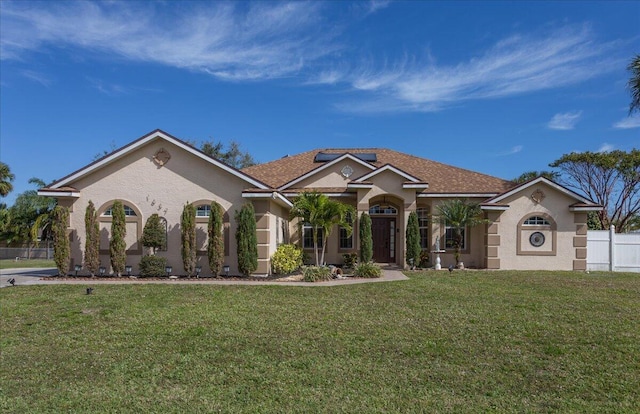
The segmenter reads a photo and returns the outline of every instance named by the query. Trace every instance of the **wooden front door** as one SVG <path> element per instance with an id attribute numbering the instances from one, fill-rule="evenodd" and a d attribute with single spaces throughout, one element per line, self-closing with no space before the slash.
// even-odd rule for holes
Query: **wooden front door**
<path id="1" fill-rule="evenodd" d="M 396 218 L 382 217 L 372 217 L 372 228 L 373 250 L 373 261 L 380 263 L 395 263 L 396 261 L 395 255 L 396 237 Z"/>

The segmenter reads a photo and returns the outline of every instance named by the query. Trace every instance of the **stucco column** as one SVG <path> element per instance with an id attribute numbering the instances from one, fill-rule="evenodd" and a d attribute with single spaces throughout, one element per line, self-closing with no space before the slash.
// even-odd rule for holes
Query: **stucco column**
<path id="1" fill-rule="evenodd" d="M 491 222 L 486 225 L 485 236 L 485 267 L 488 269 L 500 269 L 500 259 L 499 255 L 500 245 L 500 240 L 499 227 L 501 211 L 487 211 L 484 216 Z"/>
<path id="2" fill-rule="evenodd" d="M 573 244 L 575 252 L 573 263 L 573 270 L 578 270 L 582 271 L 586 270 L 587 260 L 587 232 L 588 228 L 587 221 L 587 213 L 579 212 L 581 213 L 574 213 L 574 221 L 576 228 L 576 233 L 573 239 Z"/>

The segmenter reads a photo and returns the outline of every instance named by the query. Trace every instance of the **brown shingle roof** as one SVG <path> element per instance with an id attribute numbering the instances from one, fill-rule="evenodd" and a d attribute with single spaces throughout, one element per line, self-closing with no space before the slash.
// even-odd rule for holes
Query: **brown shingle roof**
<path id="1" fill-rule="evenodd" d="M 422 193 L 501 193 L 514 186 L 511 182 L 495 177 L 403 153 L 387 149 L 377 148 L 360 148 L 358 149 L 318 149 L 291 156 L 286 157 L 270 162 L 249 167 L 241 171 L 275 188 L 278 188 L 291 181 L 325 164 L 322 163 L 314 163 L 314 156 L 319 152 L 344 154 L 348 153 L 353 154 L 373 152 L 377 154 L 377 161 L 371 164 L 378 168 L 388 163 L 429 184 L 429 188 Z"/>

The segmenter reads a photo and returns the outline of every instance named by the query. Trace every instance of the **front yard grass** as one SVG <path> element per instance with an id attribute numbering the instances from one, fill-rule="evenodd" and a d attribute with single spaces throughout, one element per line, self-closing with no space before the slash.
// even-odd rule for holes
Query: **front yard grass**
<path id="1" fill-rule="evenodd" d="M 96 285 L 93 295 L 85 295 L 85 285 L 23 286 L 0 289 L 0 412 L 149 412 L 153 413 L 220 412 L 527 412 L 631 413 L 640 411 L 640 274 L 533 272 L 496 272 L 472 271 L 411 273 L 409 281 L 329 287 L 174 285 Z"/>
<path id="2" fill-rule="evenodd" d="M 17 268 L 55 268 L 56 266 L 54 260 L 36 259 L 24 259 L 20 260 L 8 259 L 0 260 L 0 270 L 4 269 Z"/>

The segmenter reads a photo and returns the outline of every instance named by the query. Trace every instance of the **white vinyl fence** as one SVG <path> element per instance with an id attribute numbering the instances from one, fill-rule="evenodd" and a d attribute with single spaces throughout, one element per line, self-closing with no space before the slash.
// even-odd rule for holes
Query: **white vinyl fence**
<path id="1" fill-rule="evenodd" d="M 640 233 L 622 234 L 616 234 L 613 225 L 610 230 L 587 231 L 587 270 L 591 270 L 629 272 L 640 272 Z"/>

